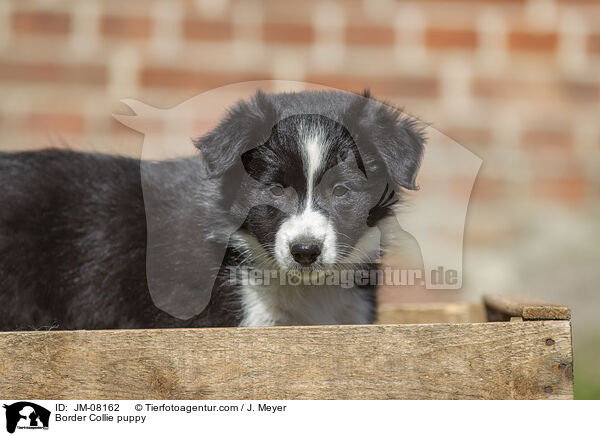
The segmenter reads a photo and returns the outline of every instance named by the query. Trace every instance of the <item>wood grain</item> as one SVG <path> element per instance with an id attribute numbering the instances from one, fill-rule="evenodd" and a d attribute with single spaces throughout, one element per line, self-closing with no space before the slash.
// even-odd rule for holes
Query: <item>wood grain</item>
<path id="1" fill-rule="evenodd" d="M 571 310 L 566 306 L 544 302 L 545 301 L 530 296 L 519 294 L 505 294 L 500 296 L 494 295 L 484 295 L 484 302 L 487 309 L 488 317 L 489 321 L 504 321 L 508 320 L 512 317 L 521 317 L 525 320 L 571 320 Z"/>
<path id="2" fill-rule="evenodd" d="M 400 305 L 392 304 L 385 304 L 379 305 L 378 309 L 377 324 L 414 324 L 437 323 L 469 323 L 486 322 L 486 314 L 484 305 L 481 303 L 461 303 L 417 303 L 409 304 L 405 303 Z"/>
<path id="3" fill-rule="evenodd" d="M 511 323 L 395 325 L 149 330 L 19 332 L 0 333 L 0 398 L 65 399 L 460 399 L 568 399 L 573 397 L 570 321 L 537 321 Z"/>

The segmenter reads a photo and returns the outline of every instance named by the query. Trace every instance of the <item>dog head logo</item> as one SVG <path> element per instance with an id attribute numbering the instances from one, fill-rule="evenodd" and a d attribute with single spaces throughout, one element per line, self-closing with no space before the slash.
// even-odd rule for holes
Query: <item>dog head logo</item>
<path id="1" fill-rule="evenodd" d="M 4 405 L 6 417 L 6 428 L 9 433 L 14 433 L 16 429 L 48 429 L 50 416 L 51 412 L 43 407 L 31 402 L 21 401 L 23 402 L 17 402 L 10 405 Z"/>
<path id="2" fill-rule="evenodd" d="M 339 266 L 340 260 L 352 263 L 353 255 L 372 263 L 379 261 L 380 240 L 386 236 L 377 223 L 391 211 L 398 227 L 412 236 L 419 245 L 423 261 L 425 287 L 429 289 L 460 289 L 462 285 L 462 242 L 468 202 L 481 160 L 466 149 L 439 132 L 372 98 L 320 87 L 332 94 L 280 94 L 273 97 L 255 91 L 297 89 L 298 82 L 262 81 L 231 85 L 206 92 L 167 110 L 157 109 L 134 100 L 123 100 L 137 114 L 133 116 L 115 115 L 116 119 L 131 128 L 144 133 L 141 172 L 148 233 L 146 270 L 151 297 L 157 307 L 175 317 L 188 319 L 200 313 L 208 305 L 225 253 L 232 241 L 253 251 L 264 262 L 283 270 L 301 266 L 316 269 L 330 265 Z M 248 227 L 254 236 L 246 241 L 241 225 Z M 402 210 L 392 206 L 400 199 L 410 206 Z M 220 199 L 217 203 L 200 203 L 208 196 Z M 448 178 L 460 181 L 460 187 L 448 186 Z M 215 108 L 230 108 L 225 114 Z M 315 86 L 305 84 L 304 88 L 314 90 Z M 337 183 L 343 177 L 351 183 Z M 275 176 L 287 181 L 278 184 Z"/>

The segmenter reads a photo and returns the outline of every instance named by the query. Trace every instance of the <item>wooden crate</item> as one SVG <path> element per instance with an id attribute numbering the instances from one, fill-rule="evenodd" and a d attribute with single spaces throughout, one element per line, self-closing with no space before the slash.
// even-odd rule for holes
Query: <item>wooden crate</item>
<path id="1" fill-rule="evenodd" d="M 573 398 L 573 377 L 570 312 L 567 307 L 512 297 L 487 297 L 482 304 L 427 304 L 380 308 L 380 320 L 386 325 L 295 327 L 23 332 L 0 332 L 0 398 L 73 399 L 567 399 Z"/>

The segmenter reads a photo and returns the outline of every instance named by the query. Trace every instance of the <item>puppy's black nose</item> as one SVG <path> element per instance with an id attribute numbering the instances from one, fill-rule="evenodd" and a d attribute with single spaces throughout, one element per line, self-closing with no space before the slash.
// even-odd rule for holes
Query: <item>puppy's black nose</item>
<path id="1" fill-rule="evenodd" d="M 295 261 L 299 263 L 304 266 L 307 266 L 311 264 L 317 259 L 321 252 L 321 247 L 318 243 L 314 242 L 303 242 L 299 243 L 293 243 L 290 247 L 290 251 Z"/>

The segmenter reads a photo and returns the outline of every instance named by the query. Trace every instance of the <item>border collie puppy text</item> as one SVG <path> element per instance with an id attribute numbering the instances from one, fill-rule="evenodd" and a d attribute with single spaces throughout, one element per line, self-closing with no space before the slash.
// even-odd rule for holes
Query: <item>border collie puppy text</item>
<path id="1" fill-rule="evenodd" d="M 396 110 L 369 97 L 342 92 L 309 92 L 274 94 L 257 93 L 251 100 L 238 102 L 215 129 L 194 141 L 200 156 L 154 163 L 114 156 L 55 150 L 0 154 L 0 305 L 0 330 L 49 328 L 74 329 L 335 324 L 372 323 L 375 318 L 376 301 L 374 284 L 356 283 L 344 286 L 318 278 L 344 269 L 374 268 L 381 252 L 380 235 L 399 227 L 391 207 L 401 199 L 402 189 L 416 189 L 415 180 L 422 157 L 424 140 L 419 125 Z M 173 316 L 173 312 L 161 310 L 175 302 L 192 307 L 193 296 L 208 289 L 208 303 L 188 316 Z M 273 278 L 269 281 L 243 281 L 242 272 L 250 270 Z M 154 286 L 163 291 L 159 299 L 148 290 Z"/>

